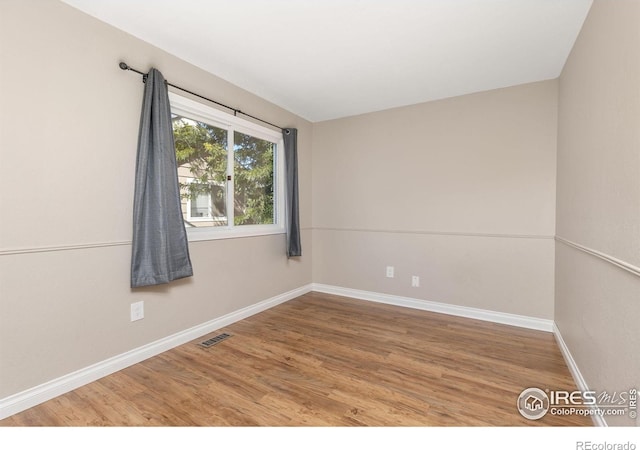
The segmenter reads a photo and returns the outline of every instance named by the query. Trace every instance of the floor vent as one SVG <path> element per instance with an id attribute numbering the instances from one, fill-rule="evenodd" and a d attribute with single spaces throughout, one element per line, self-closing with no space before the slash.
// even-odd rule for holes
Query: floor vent
<path id="1" fill-rule="evenodd" d="M 218 335 L 199 343 L 199 345 L 205 348 L 208 348 L 219 343 L 220 342 L 230 337 L 231 337 L 231 335 L 227 333 L 223 333 L 219 335 Z"/>

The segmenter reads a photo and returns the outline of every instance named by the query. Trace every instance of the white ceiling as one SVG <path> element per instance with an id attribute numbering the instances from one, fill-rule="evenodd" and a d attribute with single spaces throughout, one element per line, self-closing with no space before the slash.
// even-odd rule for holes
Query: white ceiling
<path id="1" fill-rule="evenodd" d="M 593 0 L 62 0 L 73 6 L 307 119 L 314 122 L 536 81 L 556 78 L 560 73 Z M 134 67 L 136 61 L 126 61 Z M 181 80 L 169 80 L 179 85 Z"/>

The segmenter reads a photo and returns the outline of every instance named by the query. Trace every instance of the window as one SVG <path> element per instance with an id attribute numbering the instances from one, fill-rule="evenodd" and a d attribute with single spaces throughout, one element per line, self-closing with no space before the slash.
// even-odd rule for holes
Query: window
<path id="1" fill-rule="evenodd" d="M 170 92 L 173 127 L 183 216 L 190 240 L 211 239 L 226 237 L 284 233 L 283 143 L 281 133 L 228 114 Z"/>

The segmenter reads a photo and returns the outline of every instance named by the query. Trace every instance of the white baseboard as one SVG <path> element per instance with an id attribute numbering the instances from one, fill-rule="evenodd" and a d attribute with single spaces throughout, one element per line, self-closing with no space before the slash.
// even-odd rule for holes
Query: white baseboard
<path id="1" fill-rule="evenodd" d="M 20 412 L 118 371 L 202 336 L 302 295 L 311 291 L 311 284 L 304 286 L 268 299 L 164 338 L 100 362 L 0 400 L 0 420 Z"/>
<path id="2" fill-rule="evenodd" d="M 590 390 L 575 361 L 568 347 L 565 342 L 557 325 L 554 323 L 553 328 L 553 332 L 564 359 L 575 382 L 578 389 L 583 392 Z M 595 425 L 601 427 L 607 427 L 608 425 L 604 417 L 594 413 L 591 417 Z"/>
<path id="3" fill-rule="evenodd" d="M 411 298 L 335 286 L 313 283 L 310 288 L 314 291 L 343 296 L 364 300 L 445 314 L 475 319 L 543 331 L 552 332 L 554 324 L 553 320 L 532 317 L 461 306 Z"/>

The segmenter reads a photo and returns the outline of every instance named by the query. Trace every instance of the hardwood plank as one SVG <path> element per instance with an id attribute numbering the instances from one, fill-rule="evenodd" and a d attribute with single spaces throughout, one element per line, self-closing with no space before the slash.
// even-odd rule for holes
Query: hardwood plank
<path id="1" fill-rule="evenodd" d="M 0 426 L 543 426 L 590 426 L 591 419 L 579 416 L 546 416 L 536 422 L 523 418 L 516 409 L 516 400 L 522 390 L 529 387 L 572 390 L 576 388 L 552 334 L 474 320 L 317 293 L 310 293 L 296 299 L 236 323 L 215 333 L 228 332 L 232 337 L 206 350 L 197 345 L 204 337 L 171 350 L 1 421 Z"/>

